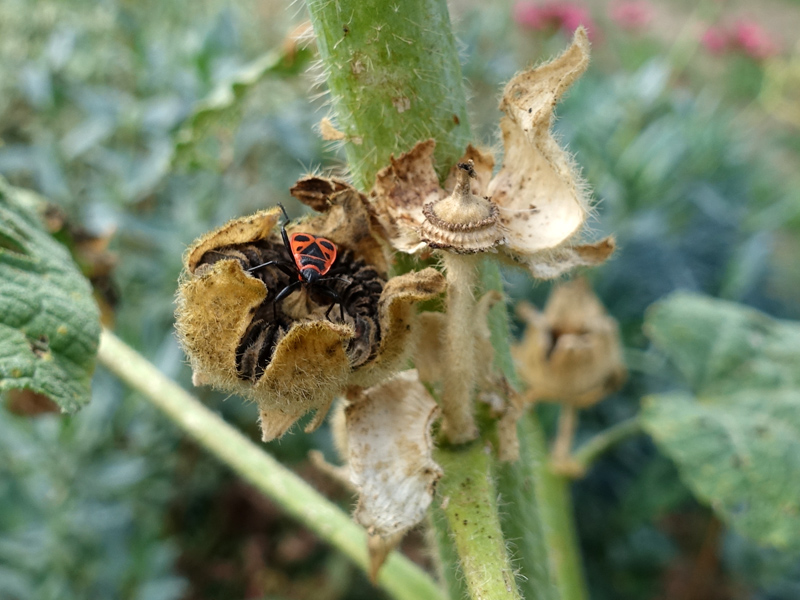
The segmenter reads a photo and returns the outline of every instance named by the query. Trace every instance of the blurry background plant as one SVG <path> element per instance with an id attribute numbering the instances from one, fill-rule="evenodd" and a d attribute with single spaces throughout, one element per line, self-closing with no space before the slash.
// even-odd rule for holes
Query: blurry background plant
<path id="1" fill-rule="evenodd" d="M 520 67 L 555 54 L 581 21 L 594 32 L 594 65 L 559 108 L 558 133 L 574 152 L 599 201 L 598 234 L 616 233 L 620 249 L 612 261 L 589 275 L 606 308 L 621 324 L 630 379 L 621 391 L 583 413 L 576 443 L 638 412 L 640 397 L 682 386 L 683 379 L 641 333 L 643 316 L 648 305 L 679 288 L 741 302 L 782 318 L 800 318 L 800 179 L 796 65 L 799 49 L 789 45 L 800 28 L 800 5 L 786 0 L 756 13 L 741 2 L 507 3 L 478 8 L 468 1 L 452 5 L 478 138 L 490 143 L 497 117 L 496 92 Z M 0 1 L 0 173 L 16 185 L 33 188 L 59 204 L 73 224 L 100 238 L 114 233 L 109 246 L 119 259 L 110 276 L 115 292 L 108 295 L 118 334 L 187 387 L 190 375 L 172 333 L 173 298 L 183 250 L 196 236 L 228 219 L 288 200 L 288 187 L 307 169 L 344 162 L 314 131 L 326 108 L 310 91 L 315 79 L 304 74 L 312 54 L 286 38 L 305 17 L 279 2 L 203 0 L 189 11 L 178 2 Z M 377 598 L 362 574 L 185 439 L 159 415 L 99 369 L 90 406 L 72 417 L 19 417 L 2 408 L 0 444 L 0 596 L 27 598 L 156 598 L 280 597 Z M 695 500 L 671 461 L 645 437 L 625 441 L 600 459 L 574 489 L 581 543 L 593 598 L 795 598 L 800 596 L 800 572 L 795 554 L 760 547 L 723 526 L 708 507 Z M 350 496 L 316 473 L 305 461 L 308 449 L 317 448 L 333 458 L 329 430 L 325 427 L 309 436 L 288 436 L 268 450 L 347 506 Z M 198 388 L 201 398 L 257 441 L 255 407 Z M 542 306 L 550 286 L 508 271 L 510 296 Z M 403 543 L 406 551 L 423 565 L 427 562 L 419 534 Z M 721 32 L 723 45 L 708 44 L 708 31 Z M 554 427 L 556 410 L 542 406 L 543 417 Z"/>

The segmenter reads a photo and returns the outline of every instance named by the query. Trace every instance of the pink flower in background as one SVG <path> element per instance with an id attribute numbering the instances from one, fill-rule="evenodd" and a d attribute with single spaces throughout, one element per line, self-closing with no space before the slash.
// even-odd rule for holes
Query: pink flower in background
<path id="1" fill-rule="evenodd" d="M 778 53 L 781 49 L 770 33 L 755 21 L 742 19 L 727 27 L 714 26 L 707 29 L 702 36 L 701 41 L 708 51 L 717 54 L 728 52 L 738 52 L 758 61 L 763 60 Z"/>
<path id="2" fill-rule="evenodd" d="M 701 38 L 701 42 L 710 53 L 717 54 L 721 54 L 727 50 L 729 44 L 728 33 L 720 27 L 709 27 L 703 34 Z"/>
<path id="3" fill-rule="evenodd" d="M 773 56 L 779 52 L 779 45 L 772 39 L 771 34 L 760 25 L 753 21 L 740 20 L 733 26 L 732 37 L 735 43 L 735 47 L 747 55 L 757 60 L 761 60 Z"/>
<path id="4" fill-rule="evenodd" d="M 622 28 L 631 31 L 641 30 L 646 28 L 652 21 L 654 17 L 654 13 L 653 6 L 646 0 L 621 0 L 612 3 L 609 9 L 609 16 L 614 21 Z"/>
<path id="5" fill-rule="evenodd" d="M 592 39 L 596 37 L 597 28 L 587 8 L 571 2 L 553 2 L 539 3 L 528 1 L 517 2 L 514 8 L 514 19 L 516 23 L 523 27 L 540 31 L 553 31 L 560 30 L 571 35 L 581 24 L 586 28 L 589 38 Z"/>

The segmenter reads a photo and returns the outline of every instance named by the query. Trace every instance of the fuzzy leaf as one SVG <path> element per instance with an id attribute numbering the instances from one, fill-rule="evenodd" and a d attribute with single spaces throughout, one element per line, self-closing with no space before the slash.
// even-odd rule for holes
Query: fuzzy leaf
<path id="1" fill-rule="evenodd" d="M 90 384 L 100 332 L 99 311 L 92 297 L 91 287 L 72 260 L 67 249 L 45 232 L 37 213 L 44 203 L 32 193 L 12 187 L 0 178 L 0 392 L 16 389 L 28 389 L 51 398 L 66 412 L 76 410 L 89 400 Z"/>
<path id="2" fill-rule="evenodd" d="M 645 399 L 642 416 L 644 425 L 662 450 L 675 461 L 684 480 L 697 496 L 708 503 L 724 519 L 743 534 L 763 544 L 779 548 L 800 550 L 800 368 L 800 325 L 779 321 L 751 309 L 727 302 L 679 292 L 650 310 L 646 324 L 647 333 L 672 359 L 689 381 L 697 396 L 687 392 L 658 395 Z"/>
<path id="3" fill-rule="evenodd" d="M 662 450 L 676 462 L 683 479 L 698 497 L 709 504 L 722 518 L 741 533 L 762 544 L 782 549 L 800 550 L 800 390 L 782 390 L 764 391 L 746 390 L 733 395 L 695 398 L 689 393 L 666 394 L 645 399 L 643 415 L 645 427 Z"/>
<path id="4" fill-rule="evenodd" d="M 646 333 L 674 362 L 696 392 L 712 395 L 732 393 L 745 388 L 757 389 L 800 388 L 800 324 L 772 319 L 763 313 L 732 303 L 686 293 L 676 293 L 667 300 L 656 304 L 648 312 L 645 325 Z"/>

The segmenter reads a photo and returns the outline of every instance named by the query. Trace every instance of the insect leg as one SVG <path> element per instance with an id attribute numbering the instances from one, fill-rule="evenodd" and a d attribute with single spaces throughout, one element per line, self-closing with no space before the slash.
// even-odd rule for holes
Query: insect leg
<path id="1" fill-rule="evenodd" d="M 272 266 L 276 266 L 283 272 L 291 277 L 296 275 L 297 271 L 295 266 L 287 261 L 279 260 L 273 260 L 255 266 L 247 269 L 248 272 L 250 272 L 263 267 Z"/>
<path id="2" fill-rule="evenodd" d="M 301 285 L 304 281 L 296 281 L 283 288 L 273 300 L 273 320 L 277 322 L 277 303 L 287 297 L 297 289 L 297 287 Z"/>
<path id="3" fill-rule="evenodd" d="M 281 209 L 283 213 L 284 218 L 284 222 L 281 226 L 281 233 L 284 245 L 289 252 L 290 256 L 292 256 L 291 247 L 286 229 L 286 225 L 289 221 L 288 215 L 284 207 L 280 202 L 278 205 Z"/>
<path id="4" fill-rule="evenodd" d="M 302 280 L 291 283 L 281 290 L 275 298 L 273 302 L 276 303 L 284 299 L 296 290 L 299 286 L 303 284 Z"/>

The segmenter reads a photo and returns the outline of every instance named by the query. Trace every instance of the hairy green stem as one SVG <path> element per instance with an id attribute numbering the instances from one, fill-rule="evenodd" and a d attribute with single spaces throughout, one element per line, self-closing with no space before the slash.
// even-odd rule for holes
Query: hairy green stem
<path id="1" fill-rule="evenodd" d="M 442 0 L 404 0 L 400 3 L 381 0 L 307 0 L 308 7 L 339 128 L 345 135 L 345 148 L 354 184 L 364 190 L 371 188 L 376 172 L 389 163 L 389 157 L 410 150 L 416 142 L 430 138 L 437 141 L 435 154 L 440 176 L 444 175 L 463 153 L 471 139 L 460 66 L 446 2 Z"/>
<path id="2" fill-rule="evenodd" d="M 571 498 L 566 480 L 549 471 L 549 453 L 544 435 L 534 410 L 528 408 L 526 414 L 521 418 L 517 429 L 520 445 L 520 459 L 512 464 L 502 464 L 497 466 L 498 488 L 501 498 L 509 503 L 504 507 L 502 524 L 507 539 L 518 546 L 515 556 L 517 568 L 522 576 L 520 586 L 527 600 L 585 600 L 588 596 L 585 585 L 574 526 Z M 512 387 L 518 388 L 519 384 L 510 350 L 510 336 L 507 308 L 503 305 L 497 305 L 489 313 L 489 324 L 495 356 L 495 365 Z M 485 260 L 482 271 L 482 282 L 485 289 L 502 291 L 503 287 L 500 271 L 495 261 Z"/>
<path id="3" fill-rule="evenodd" d="M 497 494 L 490 473 L 493 451 L 479 442 L 466 446 L 438 450 L 434 456 L 446 473 L 439 484 L 439 493 L 442 499 L 442 510 L 446 517 L 460 560 L 463 576 L 473 600 L 520 599 L 513 571 L 508 561 L 503 535 L 498 516 Z"/>
<path id="4" fill-rule="evenodd" d="M 636 416 L 616 424 L 601 432 L 585 443 L 574 453 L 572 458 L 586 471 L 599 456 L 608 451 L 613 446 L 630 437 L 640 434 L 642 430 L 641 420 Z"/>
<path id="5" fill-rule="evenodd" d="M 131 387 L 141 393 L 195 440 L 299 521 L 351 559 L 367 573 L 369 566 L 365 533 L 345 513 L 206 407 L 202 403 L 164 375 L 151 363 L 108 331 L 102 333 L 98 357 L 101 363 Z M 393 597 L 400 600 L 444 600 L 442 592 L 430 576 L 400 554 L 394 552 L 381 571 L 377 582 Z"/>
<path id="6" fill-rule="evenodd" d="M 437 141 L 436 154 L 438 173 L 442 178 L 461 156 L 471 139 L 458 57 L 444 0 L 409 0 L 400 4 L 375 0 L 307 0 L 339 128 L 346 135 L 345 148 L 353 180 L 362 190 L 370 189 L 376 172 L 388 164 L 391 155 L 407 151 L 418 141 L 432 137 Z M 463 576 L 473 597 L 508 597 L 517 594 L 509 567 L 505 546 L 497 531 L 490 534 L 496 545 L 483 547 L 489 540 L 479 535 L 469 542 L 462 517 L 460 526 L 453 515 L 464 515 L 473 499 L 484 493 L 487 524 L 499 522 L 492 478 L 496 477 L 502 502 L 512 503 L 502 508 L 502 528 L 515 551 L 514 567 L 522 573 L 519 584 L 527 599 L 582 598 L 570 591 L 583 588 L 569 504 L 563 504 L 563 489 L 547 470 L 547 447 L 533 415 L 520 427 L 521 459 L 512 465 L 496 465 L 479 444 L 461 449 L 441 448 L 436 455 L 446 472 L 439 489 L 447 498 L 447 509 L 434 508 L 435 538 L 440 549 L 439 566 L 453 600 L 462 600 L 464 586 L 455 574 L 454 555 L 457 551 Z M 506 307 L 500 303 L 490 311 L 489 320 L 496 365 L 513 388 L 518 386 L 509 348 L 510 340 Z M 482 596 L 486 591 L 478 579 L 486 574 L 476 557 L 488 551 L 495 567 L 490 575 L 497 584 L 490 590 L 498 596 Z M 502 291 L 502 283 L 496 263 L 486 260 L 482 273 L 482 288 Z M 462 472 L 471 471 L 470 482 L 480 482 L 479 489 L 458 494 L 458 481 L 467 484 Z M 451 495 L 442 489 L 454 489 Z"/>
<path id="7" fill-rule="evenodd" d="M 570 479 L 551 472 L 544 433 L 534 411 L 530 410 L 520 421 L 519 429 L 521 438 L 528 444 L 536 458 L 532 463 L 534 490 L 541 515 L 545 545 L 548 549 L 550 564 L 560 600 L 586 600 L 588 597 L 576 535 L 570 489 Z"/>
<path id="8" fill-rule="evenodd" d="M 475 339 L 476 334 L 474 316 L 476 305 L 474 293 L 478 275 L 475 257 L 444 252 L 442 258 L 448 283 L 446 306 L 445 355 L 442 366 L 442 375 L 443 387 L 440 400 L 442 412 L 442 432 L 451 444 L 465 443 L 475 439 L 478 433 L 473 413 L 476 372 Z"/>

